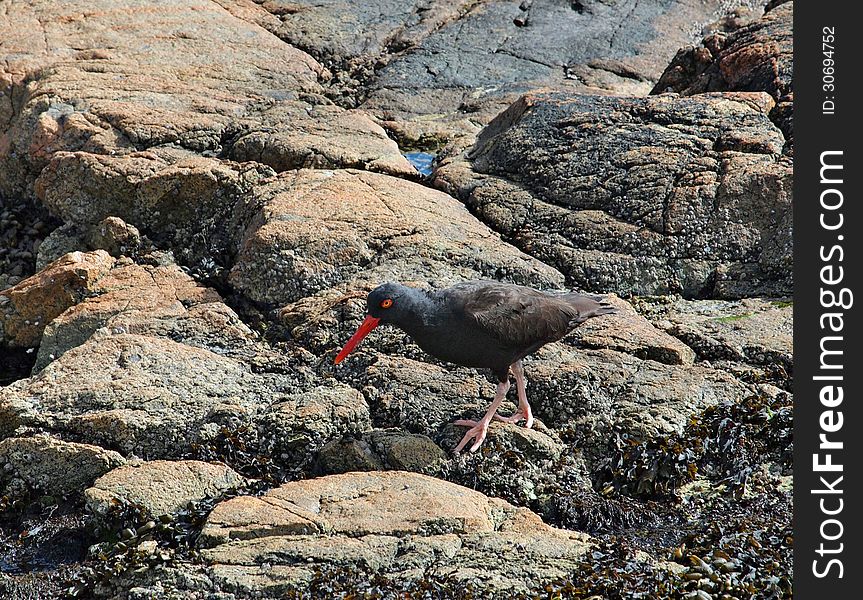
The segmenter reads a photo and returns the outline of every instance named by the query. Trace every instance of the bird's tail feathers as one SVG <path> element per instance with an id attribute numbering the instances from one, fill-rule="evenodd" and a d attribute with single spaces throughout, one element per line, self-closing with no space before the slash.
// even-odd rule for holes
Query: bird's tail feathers
<path id="1" fill-rule="evenodd" d="M 605 296 L 591 295 L 582 294 L 573 292 L 564 296 L 579 312 L 579 322 L 595 317 L 607 314 L 613 314 L 619 312 L 617 307 L 613 306 Z"/>

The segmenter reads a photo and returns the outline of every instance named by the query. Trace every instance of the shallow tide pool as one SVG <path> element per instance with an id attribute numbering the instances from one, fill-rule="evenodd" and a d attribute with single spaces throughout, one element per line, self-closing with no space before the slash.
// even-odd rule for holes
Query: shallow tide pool
<path id="1" fill-rule="evenodd" d="M 411 164 L 416 168 L 418 172 L 425 176 L 430 176 L 432 173 L 432 163 L 436 155 L 424 152 L 408 152 L 403 154 Z"/>

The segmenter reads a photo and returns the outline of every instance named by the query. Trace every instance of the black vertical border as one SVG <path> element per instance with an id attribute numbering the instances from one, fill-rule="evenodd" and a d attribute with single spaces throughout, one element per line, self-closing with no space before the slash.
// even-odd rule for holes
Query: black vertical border
<path id="1" fill-rule="evenodd" d="M 856 88 L 861 75 L 861 42 L 863 35 L 858 3 L 833 1 L 795 3 L 793 39 L 794 51 L 794 323 L 794 596 L 800 599 L 837 600 L 863 597 L 861 551 L 861 487 L 863 483 L 863 416 L 861 410 L 863 355 L 858 304 L 863 303 L 863 291 L 859 284 L 863 260 L 860 180 L 863 176 L 858 137 L 861 126 Z M 812 379 L 825 371 L 820 369 L 821 343 L 823 335 L 842 335 L 842 369 L 844 401 L 832 410 L 842 412 L 843 426 L 838 432 L 828 433 L 829 439 L 844 443 L 842 450 L 819 450 L 822 412 L 829 409 L 821 404 L 819 393 L 826 382 Z M 844 267 L 844 280 L 833 288 L 848 287 L 855 296 L 850 309 L 823 307 L 820 298 L 822 286 L 821 270 L 827 263 Z M 841 151 L 842 184 L 821 183 L 821 154 L 826 151 Z M 825 27 L 833 29 L 834 90 L 824 89 Z M 832 462 L 843 465 L 842 473 L 813 472 L 813 454 L 831 452 Z M 829 213 L 821 207 L 821 193 L 829 187 L 842 191 L 843 207 Z M 844 329 L 841 334 L 821 330 L 821 315 L 826 312 L 843 312 Z M 832 517 L 842 522 L 841 537 L 833 541 L 822 538 L 821 524 Z M 845 222 L 841 230 L 829 231 L 820 226 L 822 212 L 833 223 L 841 211 Z M 844 250 L 844 261 L 823 261 L 820 254 L 839 244 Z M 824 571 L 831 557 L 842 561 L 842 578 L 835 563 L 824 578 L 815 576 L 814 569 Z M 823 513 L 819 503 L 823 497 L 827 510 L 835 510 L 841 497 L 843 510 L 834 517 Z M 812 493 L 825 488 L 821 475 L 842 494 Z M 829 99 L 835 103 L 835 114 L 823 114 L 823 102 Z M 831 538 L 840 530 L 835 523 L 827 523 L 824 530 Z M 843 549 L 837 553 L 818 553 L 822 543 L 827 550 Z M 829 201 L 834 202 L 838 196 L 830 192 Z M 836 486 L 836 475 L 844 477 Z"/>

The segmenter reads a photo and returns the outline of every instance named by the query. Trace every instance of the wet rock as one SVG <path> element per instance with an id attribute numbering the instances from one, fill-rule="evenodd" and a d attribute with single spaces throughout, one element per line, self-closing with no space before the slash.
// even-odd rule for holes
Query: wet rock
<path id="1" fill-rule="evenodd" d="M 126 465 L 113 470 L 99 478 L 85 493 L 88 510 L 96 516 L 105 517 L 118 507 L 132 505 L 140 506 L 153 517 L 174 513 L 185 508 L 190 502 L 218 496 L 227 490 L 241 486 L 245 482 L 244 478 L 225 465 L 194 461 L 168 461 L 159 460 Z"/>
<path id="2" fill-rule="evenodd" d="M 65 255 L 35 275 L 0 293 L 0 312 L 0 339 L 11 347 L 33 348 L 39 345 L 44 328 L 58 315 L 87 296 L 114 264 L 114 259 L 103 250 L 88 253 L 74 252 Z"/>
<path id="3" fill-rule="evenodd" d="M 497 235 L 475 220 L 462 205 L 446 194 L 393 177 L 352 170 L 301 170 L 281 177 L 256 191 L 266 201 L 246 232 L 236 263 L 230 274 L 231 284 L 255 301 L 273 305 L 285 304 L 333 287 L 371 288 L 386 280 L 422 282 L 441 285 L 465 279 L 500 278 L 541 287 L 556 287 L 563 280 L 558 272 L 501 243 Z"/>
<path id="4" fill-rule="evenodd" d="M 736 297 L 768 293 L 787 294 L 791 288 L 791 171 L 789 162 L 778 160 L 785 140 L 765 115 L 773 101 L 764 93 L 706 94 L 685 98 L 666 96 L 631 98 L 535 93 L 524 96 L 484 130 L 470 154 L 445 161 L 437 173 L 436 185 L 457 195 L 484 221 L 525 251 L 558 268 L 578 286 L 593 291 L 615 291 L 621 294 L 657 294 L 680 293 L 686 296 Z"/>
<path id="5" fill-rule="evenodd" d="M 691 41 L 693 24 L 712 22 L 720 8 L 720 2 L 698 3 L 672 2 L 661 5 L 631 1 L 610 3 L 588 0 L 572 3 L 511 0 L 506 2 L 477 2 L 457 18 L 416 41 L 409 51 L 384 59 L 362 107 L 382 119 L 390 130 L 413 145 L 439 145 L 442 140 L 475 135 L 477 123 L 483 125 L 525 91 L 543 87 L 567 89 L 570 93 L 590 89 L 629 94 L 645 94 L 679 47 Z M 741 2 L 721 5 L 726 10 Z"/>
<path id="6" fill-rule="evenodd" d="M 343 64 L 349 73 L 352 66 L 358 69 L 362 60 L 370 62 L 379 56 L 414 46 L 429 34 L 462 16 L 472 3 L 465 0 L 453 2 L 444 0 L 418 1 L 373 0 L 360 5 L 342 0 L 324 3 L 307 0 L 293 1 L 271 0 L 263 3 L 263 8 L 280 17 L 276 34 L 298 48 L 304 48 L 324 63 Z M 343 72 L 336 76 L 346 76 Z"/>
<path id="7" fill-rule="evenodd" d="M 775 99 L 776 105 L 771 112 L 771 117 L 789 140 L 793 137 L 792 121 L 793 91 L 792 77 L 793 69 L 793 1 L 769 7 L 761 19 L 740 25 L 729 32 L 716 32 L 704 38 L 699 46 L 688 46 L 681 49 L 656 84 L 652 93 L 671 91 L 686 95 L 718 91 L 765 91 Z"/>
<path id="8" fill-rule="evenodd" d="M 372 473 L 352 473 L 290 483 L 259 498 L 240 497 L 219 504 L 210 515 L 201 536 L 202 552 L 211 566 L 207 570 L 217 585 L 242 590 L 261 590 L 267 593 L 281 593 L 293 586 L 304 589 L 316 569 L 336 566 L 365 569 L 409 581 L 434 574 L 445 575 L 460 583 L 472 582 L 489 592 L 524 591 L 532 579 L 547 580 L 564 574 L 566 569 L 577 565 L 592 544 L 586 535 L 549 528 L 534 514 L 469 489 L 418 474 L 393 471 Z M 530 562 L 515 559 L 530 552 Z"/>
<path id="9" fill-rule="evenodd" d="M 22 493 L 28 490 L 37 490 L 45 494 L 56 496 L 80 493 L 98 478 L 113 469 L 122 466 L 126 461 L 119 453 L 93 445 L 67 442 L 45 435 L 30 437 L 8 438 L 0 442 L 0 480 L 6 480 L 0 484 L 8 494 Z"/>
<path id="10" fill-rule="evenodd" d="M 446 453 L 435 442 L 425 435 L 407 433 L 401 429 L 376 429 L 368 432 L 360 438 L 344 438 L 331 442 L 321 449 L 319 457 L 319 466 L 324 473 L 330 474 L 354 471 L 365 471 L 389 469 L 426 473 L 434 473 L 447 458 Z"/>

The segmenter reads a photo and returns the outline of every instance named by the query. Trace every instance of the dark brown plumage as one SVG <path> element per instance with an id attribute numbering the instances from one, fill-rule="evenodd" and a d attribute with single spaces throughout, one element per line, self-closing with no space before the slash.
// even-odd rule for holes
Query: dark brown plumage
<path id="1" fill-rule="evenodd" d="M 523 376 L 522 359 L 549 342 L 559 340 L 579 324 L 592 317 L 615 312 L 612 306 L 600 298 L 576 293 L 548 293 L 521 286 L 492 281 L 464 282 L 439 291 L 426 291 L 394 283 L 383 284 L 370 293 L 367 300 L 368 314 L 365 321 L 336 358 L 337 364 L 379 323 L 393 324 L 408 333 L 424 351 L 442 360 L 465 366 L 491 369 L 500 381 L 495 399 L 482 421 L 456 421 L 471 428 L 457 448 L 457 453 L 471 438 L 476 440 L 470 450 L 476 450 L 485 438 L 488 425 L 492 418 L 512 422 L 523 419 L 531 426 L 533 418 L 526 396 L 526 383 Z M 496 410 L 508 391 L 510 369 L 515 376 L 519 399 L 519 411 L 511 417 L 496 417 Z"/>

